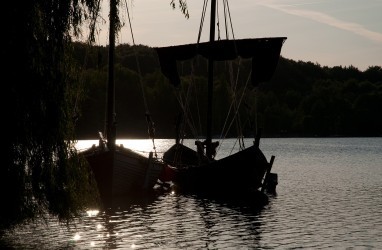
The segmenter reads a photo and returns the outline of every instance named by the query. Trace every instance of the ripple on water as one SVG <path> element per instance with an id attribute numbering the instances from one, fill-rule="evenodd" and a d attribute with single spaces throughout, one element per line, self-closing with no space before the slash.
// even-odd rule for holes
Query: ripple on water
<path id="1" fill-rule="evenodd" d="M 267 156 L 277 155 L 272 171 L 278 174 L 279 180 L 277 195 L 271 196 L 269 204 L 261 209 L 255 209 L 251 206 L 190 195 L 164 193 L 141 200 L 137 200 L 115 209 L 90 216 L 85 213 L 74 226 L 61 225 L 55 220 L 49 217 L 46 225 L 41 221 L 22 225 L 13 232 L 6 232 L 0 239 L 0 246 L 7 244 L 17 249 L 87 249 L 91 248 L 112 249 L 179 249 L 184 248 L 197 249 L 293 249 L 297 248 L 310 249 L 382 249 L 382 138 L 293 138 L 271 139 L 263 138 L 260 145 Z M 149 141 L 147 148 L 153 145 Z"/>

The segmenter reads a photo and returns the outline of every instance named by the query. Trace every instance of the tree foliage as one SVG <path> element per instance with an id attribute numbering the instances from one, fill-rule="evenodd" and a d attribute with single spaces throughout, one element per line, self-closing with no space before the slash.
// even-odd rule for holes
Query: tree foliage
<path id="1" fill-rule="evenodd" d="M 243 100 L 242 105 L 245 109 L 240 113 L 243 123 L 249 126 L 245 130 L 245 136 L 252 136 L 256 128 L 263 128 L 263 135 L 275 137 L 284 136 L 382 136 L 382 118 L 382 70 L 380 66 L 371 66 L 363 72 L 352 66 L 345 67 L 339 66 L 331 67 L 323 66 L 311 62 L 295 61 L 281 57 L 275 73 L 271 80 L 249 91 Z M 144 117 L 145 111 L 142 104 L 141 92 L 135 58 L 134 50 L 138 52 L 138 57 L 141 67 L 141 73 L 149 109 L 157 128 L 157 136 L 163 138 L 173 138 L 175 133 L 174 124 L 176 116 L 180 109 L 179 104 L 175 96 L 176 91 L 161 74 L 157 56 L 154 49 L 146 46 L 132 46 L 125 44 L 116 47 L 117 62 L 120 72 L 127 72 L 124 76 L 117 77 L 116 83 L 118 98 L 117 117 L 119 137 L 132 137 L 147 138 L 147 128 Z M 197 124 L 205 124 L 207 69 L 206 61 L 199 57 L 194 63 L 182 62 L 179 66 L 179 70 L 182 74 L 182 89 L 188 89 L 189 83 L 194 82 L 193 93 L 199 97 L 199 102 L 193 102 L 190 108 L 195 118 L 193 122 Z M 222 63 L 216 63 L 215 80 L 213 131 L 213 135 L 219 135 L 226 120 L 226 111 L 230 108 L 232 93 L 229 83 L 228 66 Z M 77 131 L 80 138 L 95 137 L 94 132 L 89 133 L 90 129 L 87 124 L 102 124 L 101 120 L 92 119 L 97 115 L 91 110 L 87 110 L 79 120 Z M 100 76 L 106 74 L 104 67 L 106 62 L 100 62 L 102 66 L 97 68 L 97 74 L 93 73 L 95 67 L 87 69 L 87 90 L 95 92 L 102 91 Z M 250 61 L 243 60 L 240 67 L 239 82 L 245 83 L 250 71 Z M 83 103 L 87 107 L 95 105 L 105 99 L 96 99 L 94 95 L 88 95 L 92 97 Z M 93 47 L 94 51 L 106 51 L 105 47 Z M 236 131 L 232 130 L 228 135 L 234 137 Z M 238 86 L 239 91 L 243 88 L 243 84 Z M 94 57 L 88 61 L 98 61 Z M 191 132 L 186 135 L 192 136 Z"/>
<path id="2" fill-rule="evenodd" d="M 178 0 L 178 6 L 179 8 L 186 18 L 189 18 L 189 14 L 187 4 L 188 3 L 184 0 Z M 176 3 L 175 3 L 176 1 L 175 0 L 171 0 L 170 4 L 174 10 L 176 7 Z"/>
<path id="3" fill-rule="evenodd" d="M 77 104 L 81 97 L 80 76 L 77 65 L 71 60 L 72 38 L 80 35 L 85 22 L 89 22 L 89 42 L 94 41 L 95 23 L 98 17 L 100 0 L 71 0 L 67 1 L 47 0 L 31 0 L 29 1 L 8 1 L 1 20 L 4 25 L 1 52 L 2 59 L 7 62 L 2 68 L 2 77 L 8 81 L 4 84 L 7 101 L 3 106 L 6 132 L 3 162 L 0 168 L 0 195 L 2 199 L 2 205 L 0 209 L 0 228 L 8 228 L 20 222 L 50 213 L 62 220 L 68 220 L 87 206 L 97 201 L 97 194 L 91 174 L 85 161 L 78 158 L 74 147 L 75 139 L 74 129 L 77 112 Z"/>
<path id="4" fill-rule="evenodd" d="M 98 195 L 92 174 L 85 160 L 78 157 L 75 147 L 76 137 L 75 128 L 77 119 L 81 113 L 78 105 L 85 96 L 83 80 L 87 73 L 81 72 L 83 63 L 73 60 L 72 56 L 76 53 L 72 45 L 73 39 L 82 38 L 82 32 L 85 27 L 88 35 L 87 43 L 91 45 L 95 40 L 97 22 L 100 18 L 100 0 L 31 0 L 27 1 L 4 1 L 4 13 L 0 16 L 3 26 L 1 44 L 1 57 L 4 63 L 1 70 L 4 81 L 3 114 L 6 134 L 3 138 L 3 161 L 0 167 L 0 195 L 2 199 L 0 210 L 0 230 L 8 228 L 29 219 L 50 214 L 67 221 L 88 206 L 98 202 Z M 123 26 L 117 9 L 115 27 L 116 32 Z M 179 7 L 185 15 L 187 8 L 185 1 Z M 124 3 L 118 0 L 112 2 L 121 8 Z"/>

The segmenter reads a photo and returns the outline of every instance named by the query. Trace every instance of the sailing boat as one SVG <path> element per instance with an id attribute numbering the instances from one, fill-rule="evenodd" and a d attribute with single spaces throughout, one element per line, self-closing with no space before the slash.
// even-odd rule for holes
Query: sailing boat
<path id="1" fill-rule="evenodd" d="M 197 56 L 202 56 L 208 60 L 208 96 L 206 137 L 204 141 L 196 140 L 196 151 L 182 144 L 179 136 L 177 136 L 176 143 L 163 154 L 163 159 L 171 168 L 174 175 L 173 182 L 179 190 L 187 191 L 228 195 L 229 194 L 248 193 L 264 193 L 265 189 L 271 185 L 269 179 L 273 179 L 273 189 L 277 183 L 277 174 L 270 173 L 275 156 L 271 156 L 269 163 L 259 146 L 260 142 L 260 130 L 257 131 L 255 139 L 252 145 L 232 154 L 219 159 L 214 158 L 219 142 L 212 142 L 212 128 L 213 114 L 212 105 L 213 101 L 214 61 L 224 61 L 239 58 L 246 58 L 252 60 L 251 83 L 255 86 L 262 82 L 268 81 L 273 75 L 279 60 L 281 49 L 286 37 L 281 37 L 222 40 L 215 40 L 215 26 L 217 6 L 216 0 L 211 0 L 210 40 L 206 42 L 198 42 L 194 44 L 189 44 L 155 48 L 158 55 L 162 73 L 166 76 L 171 84 L 177 87 L 181 85 L 178 69 L 179 62 L 192 59 Z M 229 1 L 223 1 L 228 5 Z"/>
<path id="2" fill-rule="evenodd" d="M 115 103 L 114 65 L 115 41 L 115 25 L 117 10 L 117 0 L 110 0 L 110 12 L 109 16 L 110 20 L 109 43 L 107 99 L 106 116 L 106 139 L 100 131 L 99 134 L 99 145 L 94 145 L 81 153 L 87 160 L 92 170 L 96 180 L 102 202 L 108 205 L 112 204 L 113 199 L 119 197 L 129 194 L 133 194 L 152 189 L 157 182 L 159 176 L 163 168 L 163 162 L 155 157 L 152 151 L 149 154 L 149 158 L 120 145 L 116 145 L 116 126 Z"/>

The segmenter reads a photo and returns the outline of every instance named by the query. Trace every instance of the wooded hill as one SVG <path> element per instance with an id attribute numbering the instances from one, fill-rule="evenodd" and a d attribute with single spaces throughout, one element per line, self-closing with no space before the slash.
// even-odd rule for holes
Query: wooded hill
<path id="1" fill-rule="evenodd" d="M 256 127 L 263 128 L 263 137 L 332 136 L 382 136 L 382 66 L 371 66 L 363 72 L 352 66 L 329 67 L 310 62 L 295 61 L 281 57 L 275 73 L 271 80 L 256 87 L 249 87 L 250 91 L 244 97 L 242 105 L 244 108 L 241 112 L 242 124 L 246 124 L 244 136 L 253 136 Z M 116 94 L 117 138 L 148 138 L 148 127 L 145 114 L 149 113 L 156 128 L 156 138 L 174 138 L 176 117 L 180 112 L 179 104 L 175 96 L 175 89 L 161 73 L 158 59 L 154 48 L 141 45 L 133 46 L 126 44 L 116 46 L 116 63 L 115 74 Z M 77 129 L 78 139 L 97 138 L 98 131 L 104 131 L 107 73 L 107 47 L 86 45 L 76 42 L 74 52 L 79 64 L 84 65 L 82 78 L 85 101 L 79 105 L 80 109 Z M 201 125 L 205 119 L 207 78 L 207 66 L 203 59 L 199 58 L 192 63 L 179 64 L 184 82 L 183 89 L 187 88 L 192 81 L 195 85 L 195 93 L 202 99 L 193 105 L 194 115 L 199 113 Z M 229 69 L 228 64 L 218 63 L 215 72 L 217 76 L 215 84 L 213 129 L 215 135 L 219 135 L 226 119 L 225 111 L 229 108 L 232 94 L 227 80 Z M 240 69 L 240 75 L 243 81 L 239 87 L 243 88 L 250 71 L 250 63 L 243 60 Z M 233 131 L 230 131 L 229 136 L 233 136 Z"/>

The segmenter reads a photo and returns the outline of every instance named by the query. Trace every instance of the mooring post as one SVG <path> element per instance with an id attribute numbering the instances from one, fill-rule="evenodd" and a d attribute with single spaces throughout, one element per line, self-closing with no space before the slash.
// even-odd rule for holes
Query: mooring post
<path id="1" fill-rule="evenodd" d="M 259 147 L 261 135 L 261 128 L 259 128 L 256 134 L 254 144 L 258 149 Z"/>
<path id="2" fill-rule="evenodd" d="M 266 172 L 264 180 L 262 184 L 261 192 L 264 192 L 266 185 L 267 185 L 268 177 L 272 168 L 275 157 L 273 154 L 271 157 L 270 163 L 269 161 L 269 166 Z"/>

